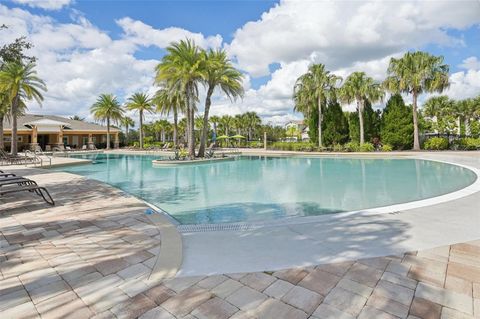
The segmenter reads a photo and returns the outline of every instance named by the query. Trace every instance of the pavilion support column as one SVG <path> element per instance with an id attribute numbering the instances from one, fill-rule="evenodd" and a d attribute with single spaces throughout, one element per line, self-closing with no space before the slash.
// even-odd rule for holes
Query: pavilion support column
<path id="1" fill-rule="evenodd" d="M 117 149 L 119 148 L 119 136 L 118 131 L 116 134 L 115 132 L 114 139 L 114 148 Z"/>
<path id="2" fill-rule="evenodd" d="M 29 146 L 29 147 L 31 151 L 35 151 L 39 145 L 38 142 L 38 130 L 36 126 L 33 126 L 32 129 L 31 138 L 31 142 Z"/>
<path id="3" fill-rule="evenodd" d="M 88 136 L 88 147 L 89 149 L 93 149 L 94 147 L 93 138 L 93 134 L 89 133 Z"/>
<path id="4" fill-rule="evenodd" d="M 60 128 L 60 130 L 58 134 L 58 139 L 57 144 L 60 145 L 58 146 L 63 145 L 63 128 Z"/>

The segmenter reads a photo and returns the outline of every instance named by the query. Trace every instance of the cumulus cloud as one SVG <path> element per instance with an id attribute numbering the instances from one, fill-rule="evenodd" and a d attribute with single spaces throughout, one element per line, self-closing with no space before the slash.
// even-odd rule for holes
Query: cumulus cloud
<path id="1" fill-rule="evenodd" d="M 473 56 L 464 60 L 459 66 L 461 68 L 468 70 L 480 70 L 480 61 L 477 57 Z"/>
<path id="2" fill-rule="evenodd" d="M 147 25 L 129 18 L 120 19 L 118 22 L 124 31 L 120 39 L 112 39 L 108 33 L 96 27 L 78 11 L 71 11 L 72 23 L 60 23 L 47 16 L 33 14 L 26 10 L 15 8 L 10 9 L 0 4 L 0 20 L 10 28 L 1 31 L 0 45 L 13 41 L 17 37 L 24 35 L 36 46 L 28 53 L 37 57 L 37 70 L 40 77 L 45 80 L 49 91 L 44 94 L 45 99 L 41 108 L 35 102 L 29 103 L 29 112 L 70 116 L 75 114 L 91 119 L 88 109 L 100 93 L 113 93 L 122 101 L 136 91 L 153 92 L 154 68 L 159 60 L 135 58 L 135 54 L 141 47 L 152 46 L 164 48 L 172 41 L 188 37 L 205 47 L 219 47 L 222 40 L 220 36 L 205 37 L 201 34 L 187 31 L 179 28 L 155 29 Z"/>
<path id="3" fill-rule="evenodd" d="M 448 34 L 446 28 L 462 29 L 480 21 L 480 8 L 477 1 L 378 1 L 372 2 L 350 1 L 307 1 L 285 0 L 263 14 L 260 20 L 247 23 L 235 32 L 233 41 L 227 47 L 231 55 L 237 58 L 239 66 L 254 76 L 264 76 L 269 74 L 269 65 L 273 63 L 288 62 L 307 58 L 315 53 L 318 62 L 325 63 L 331 70 L 350 66 L 353 62 L 375 60 L 411 48 L 419 47 L 431 42 L 444 45 L 462 45 L 463 41 Z"/>
<path id="4" fill-rule="evenodd" d="M 58 10 L 73 3 L 73 0 L 11 0 L 15 3 L 21 4 L 23 5 L 27 5 L 31 7 L 35 7 L 40 8 L 46 10 Z"/>

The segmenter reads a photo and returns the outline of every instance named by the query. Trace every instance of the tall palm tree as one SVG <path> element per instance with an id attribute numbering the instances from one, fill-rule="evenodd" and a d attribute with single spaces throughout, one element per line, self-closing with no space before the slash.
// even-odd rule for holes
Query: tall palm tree
<path id="1" fill-rule="evenodd" d="M 194 41 L 188 39 L 173 43 L 166 48 L 167 54 L 163 57 L 161 62 L 156 66 L 156 83 L 166 83 L 170 90 L 176 90 L 183 93 L 187 110 L 188 150 L 190 158 L 195 157 L 195 149 L 194 116 L 199 92 L 198 88 L 199 84 L 204 82 L 205 76 L 205 65 L 202 50 L 196 45 Z"/>
<path id="2" fill-rule="evenodd" d="M 322 138 L 322 121 L 323 119 L 322 108 L 326 106 L 329 99 L 334 96 L 337 84 L 341 81 L 341 77 L 335 75 L 326 70 L 325 66 L 322 64 L 313 64 L 308 68 L 308 72 L 298 78 L 294 88 L 294 99 L 301 100 L 302 108 L 306 108 L 307 104 L 315 105 L 318 109 L 318 143 L 319 147 L 323 147 Z"/>
<path id="3" fill-rule="evenodd" d="M 205 72 L 206 74 L 204 82 L 207 88 L 207 92 L 206 96 L 199 151 L 198 154 L 199 157 L 204 157 L 207 135 L 209 126 L 208 123 L 209 113 L 211 105 L 211 98 L 216 88 L 218 88 L 232 101 L 243 96 L 244 92 L 242 84 L 243 76 L 241 72 L 236 69 L 228 58 L 225 50 L 220 49 L 218 50 L 210 50 L 204 53 L 205 63 Z"/>
<path id="4" fill-rule="evenodd" d="M 12 122 L 12 128 L 11 151 L 13 155 L 17 155 L 17 117 L 19 113 L 19 108 L 25 101 L 35 99 L 40 106 L 44 96 L 39 92 L 47 90 L 45 83 L 37 75 L 34 63 L 29 63 L 25 65 L 19 62 L 10 62 L 5 64 L 0 72 L 0 91 L 4 92 L 7 96 L 7 100 L 10 105 L 10 110 Z"/>
<path id="5" fill-rule="evenodd" d="M 422 113 L 423 115 L 431 118 L 434 123 L 434 127 L 438 132 L 443 133 L 446 131 L 450 132 L 453 128 L 452 121 L 453 117 L 451 116 L 454 109 L 455 101 L 449 98 L 448 96 L 443 95 L 441 96 L 435 96 L 430 98 L 423 104 Z"/>
<path id="6" fill-rule="evenodd" d="M 261 125 L 261 118 L 254 112 L 246 112 L 244 115 L 246 121 L 248 136 L 248 140 L 252 140 L 253 135 L 253 131 L 259 126 Z"/>
<path id="7" fill-rule="evenodd" d="M 425 52 L 418 51 L 414 52 L 408 52 L 400 59 L 391 58 L 389 66 L 387 71 L 388 75 L 384 83 L 385 87 L 390 91 L 394 93 L 402 93 L 411 94 L 413 99 L 412 107 L 413 113 L 414 137 L 413 150 L 420 150 L 417 107 L 417 102 L 419 95 L 425 92 L 431 93 L 435 92 L 442 93 L 449 85 L 449 66 L 445 64 L 443 56 L 434 56 Z"/>
<path id="8" fill-rule="evenodd" d="M 360 144 L 364 144 L 364 121 L 363 114 L 365 102 L 367 101 L 373 104 L 384 99 L 384 92 L 380 84 L 375 82 L 373 78 L 369 77 L 363 72 L 352 72 L 346 79 L 340 91 L 340 99 L 345 103 L 349 104 L 356 101 L 359 119 L 360 133 Z"/>
<path id="9" fill-rule="evenodd" d="M 155 96 L 153 100 L 157 107 L 157 111 L 164 115 L 170 115 L 170 113 L 173 113 L 173 139 L 174 147 L 178 147 L 178 115 L 185 112 L 186 108 L 184 96 L 181 92 L 173 90 L 169 90 L 166 88 L 162 88 L 157 91 Z"/>
<path id="10" fill-rule="evenodd" d="M 120 125 L 124 127 L 125 127 L 125 141 L 128 146 L 129 138 L 129 128 L 134 126 L 135 124 L 133 119 L 129 117 L 125 116 L 120 120 Z"/>
<path id="11" fill-rule="evenodd" d="M 152 100 L 148 94 L 140 92 L 135 93 L 127 99 L 127 104 L 126 106 L 128 110 L 138 111 L 139 115 L 139 139 L 140 149 L 143 149 L 143 140 L 144 136 L 143 125 L 144 117 L 146 112 L 153 113 L 154 111 L 154 106 Z"/>
<path id="12" fill-rule="evenodd" d="M 156 137 L 157 140 L 161 140 L 161 142 L 165 142 L 166 140 L 166 133 L 171 130 L 171 126 L 173 126 L 165 119 L 161 119 L 163 120 L 158 120 L 153 123 L 152 124 Z"/>
<path id="13" fill-rule="evenodd" d="M 117 99 L 113 94 L 101 94 L 97 99 L 95 103 L 91 106 L 90 111 L 93 115 L 95 119 L 102 122 L 106 122 L 107 126 L 107 143 L 106 148 L 110 150 L 110 126 L 111 122 L 116 123 L 122 120 L 124 115 L 124 111 Z"/>

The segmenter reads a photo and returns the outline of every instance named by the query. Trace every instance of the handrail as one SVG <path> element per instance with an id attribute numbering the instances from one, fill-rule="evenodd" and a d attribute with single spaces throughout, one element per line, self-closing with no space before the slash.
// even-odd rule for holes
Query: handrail
<path id="1" fill-rule="evenodd" d="M 43 159 L 41 159 L 37 153 L 38 153 L 43 156 L 46 157 L 47 160 L 48 158 L 49 164 L 50 167 L 52 164 L 52 158 L 46 154 L 40 149 L 36 149 L 35 151 L 34 149 L 34 154 L 38 156 L 42 161 L 42 167 L 43 165 Z"/>

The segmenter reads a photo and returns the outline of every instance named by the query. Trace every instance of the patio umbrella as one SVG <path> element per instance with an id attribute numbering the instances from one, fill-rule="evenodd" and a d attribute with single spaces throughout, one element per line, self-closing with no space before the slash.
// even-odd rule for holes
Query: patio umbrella
<path id="1" fill-rule="evenodd" d="M 235 136 L 231 136 L 230 138 L 239 139 L 243 139 L 247 138 L 241 135 L 233 135 Z"/>
<path id="2" fill-rule="evenodd" d="M 215 139 L 219 140 L 224 139 L 229 139 L 230 137 L 226 135 L 222 135 L 220 136 L 219 136 Z"/>

